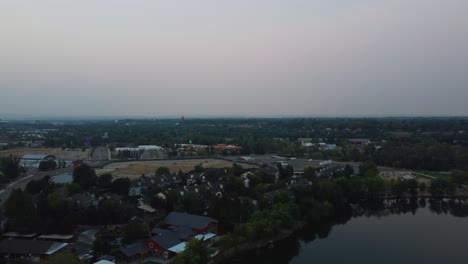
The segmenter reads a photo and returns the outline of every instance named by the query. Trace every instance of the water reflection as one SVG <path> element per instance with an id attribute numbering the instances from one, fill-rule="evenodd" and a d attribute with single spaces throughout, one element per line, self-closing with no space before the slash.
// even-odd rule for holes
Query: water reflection
<path id="1" fill-rule="evenodd" d="M 399 199 L 361 204 L 353 204 L 336 211 L 334 217 L 326 222 L 312 223 L 289 238 L 276 242 L 273 249 L 259 249 L 243 254 L 233 259 L 228 263 L 240 263 L 244 264 L 251 263 L 290 263 L 294 259 L 293 263 L 342 263 L 351 261 L 347 255 L 355 256 L 362 263 L 375 263 L 375 261 L 382 263 L 438 263 L 444 256 L 450 260 L 445 263 L 465 263 L 464 260 L 468 259 L 468 251 L 461 249 L 456 251 L 457 247 L 468 243 L 466 236 L 455 238 L 453 234 L 457 234 L 468 229 L 468 221 L 452 222 L 452 218 L 468 217 L 468 201 L 464 199 L 414 199 Z M 383 241 L 382 247 L 392 247 L 396 243 L 401 243 L 400 247 L 396 246 L 389 252 L 375 250 L 359 257 L 359 249 L 357 245 L 350 244 L 344 251 L 339 249 L 343 240 L 364 239 L 377 232 L 381 232 L 389 242 Z M 439 251 L 434 250 L 428 251 L 422 248 L 413 248 L 411 254 L 398 254 L 399 250 L 404 251 L 404 245 L 409 248 L 427 241 L 431 238 L 428 234 L 421 235 L 415 234 L 420 229 L 433 233 L 434 238 L 440 239 L 445 235 L 451 238 L 462 240 L 457 245 L 443 244 Z M 329 260 L 320 259 L 321 254 L 327 255 L 321 251 L 329 250 L 335 246 L 313 248 L 314 246 L 326 241 L 334 229 L 346 229 L 351 219 L 354 226 L 348 228 L 353 229 L 338 240 L 329 242 L 337 244 L 337 251 L 329 253 L 337 255 Z M 373 226 L 377 220 L 388 221 L 390 230 L 381 231 L 382 226 L 377 225 Z M 371 245 L 376 241 L 360 241 L 364 245 Z M 451 253 L 444 247 L 449 247 L 457 253 Z M 448 215 L 444 218 L 436 217 L 436 215 Z M 309 256 L 309 251 L 313 251 L 313 256 Z M 398 237 L 398 231 L 404 238 Z"/>

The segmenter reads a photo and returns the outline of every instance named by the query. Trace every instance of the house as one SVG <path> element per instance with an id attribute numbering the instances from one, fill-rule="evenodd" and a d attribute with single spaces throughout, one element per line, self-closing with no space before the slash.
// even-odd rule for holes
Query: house
<path id="1" fill-rule="evenodd" d="M 74 244 L 74 249 L 77 255 L 83 255 L 88 254 L 91 249 L 92 251 L 94 241 L 96 240 L 96 235 L 99 230 L 97 229 L 90 229 L 79 233 L 78 238 Z"/>
<path id="2" fill-rule="evenodd" d="M 125 246 L 121 246 L 119 250 L 120 254 L 120 259 L 122 259 L 128 262 L 132 262 L 144 256 L 148 253 L 148 248 L 147 250 L 146 244 L 144 240 L 139 240 L 137 241 Z"/>
<path id="3" fill-rule="evenodd" d="M 150 250 L 151 254 L 157 257 L 168 259 L 172 257 L 176 254 L 180 252 L 174 252 L 174 247 L 184 242 L 178 234 L 177 232 L 171 230 L 158 228 L 155 228 L 151 231 L 154 235 L 146 241 L 148 249 Z"/>
<path id="4" fill-rule="evenodd" d="M 52 241 L 36 240 L 7 239 L 5 239 L 0 242 L 0 255 L 11 259 L 15 259 L 19 258 L 24 259 L 28 259 L 32 262 L 39 262 L 44 259 L 50 256 L 55 254 L 65 248 L 70 244 Z"/>
<path id="5" fill-rule="evenodd" d="M 184 251 L 186 247 L 187 241 L 193 238 L 210 242 L 217 235 L 213 233 L 199 234 L 195 234 L 191 228 L 186 227 L 175 231 L 167 229 L 158 228 L 154 228 L 152 231 L 153 236 L 147 240 L 147 245 L 151 253 L 156 257 L 167 259 L 171 258 L 177 254 Z"/>
<path id="6" fill-rule="evenodd" d="M 165 218 L 164 222 L 167 228 L 174 230 L 178 230 L 182 228 L 187 227 L 191 228 L 196 234 L 202 234 L 210 232 L 215 234 L 217 231 L 217 227 L 218 221 L 210 217 L 188 214 L 189 213 L 172 212 Z"/>

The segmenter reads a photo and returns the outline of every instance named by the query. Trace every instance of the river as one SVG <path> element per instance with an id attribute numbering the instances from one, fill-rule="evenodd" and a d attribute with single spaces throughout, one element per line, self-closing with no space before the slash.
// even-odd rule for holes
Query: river
<path id="1" fill-rule="evenodd" d="M 396 213 L 392 212 L 378 213 L 371 216 L 362 215 L 351 217 L 342 224 L 330 226 L 326 228 L 306 228 L 290 238 L 276 242 L 273 249 L 260 249 L 249 252 L 230 260 L 231 264 L 287 263 L 294 264 L 324 263 L 328 264 L 341 263 L 355 263 L 364 264 L 377 263 L 384 264 L 397 263 L 401 264 L 462 263 L 468 263 L 468 217 L 462 217 L 454 216 L 447 207 L 430 208 L 424 206 Z"/>

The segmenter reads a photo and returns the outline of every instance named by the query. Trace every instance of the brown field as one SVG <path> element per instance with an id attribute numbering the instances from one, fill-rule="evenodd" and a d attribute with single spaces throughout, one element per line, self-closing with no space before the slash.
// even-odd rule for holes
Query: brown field
<path id="1" fill-rule="evenodd" d="M 59 148 L 15 148 L 13 149 L 4 150 L 0 151 L 0 156 L 7 156 L 11 154 L 21 157 L 26 154 L 46 154 L 55 155 L 59 159 L 71 160 L 80 159 L 87 159 L 92 149 L 88 149 L 84 152 L 80 151 L 66 151 Z"/>
<path id="2" fill-rule="evenodd" d="M 223 168 L 232 166 L 233 162 L 215 159 L 197 159 L 193 160 L 149 161 L 138 161 L 122 162 L 114 163 L 107 165 L 102 169 L 97 171 L 98 174 L 108 173 L 109 172 L 113 174 L 114 176 L 119 177 L 139 178 L 143 173 L 147 176 L 153 175 L 156 170 L 160 167 L 168 167 L 172 173 L 176 173 L 180 170 L 184 172 L 188 172 L 194 169 L 195 165 L 202 163 L 204 168 Z M 243 164 L 239 164 L 245 168 L 251 168 L 256 167 L 255 165 Z"/>

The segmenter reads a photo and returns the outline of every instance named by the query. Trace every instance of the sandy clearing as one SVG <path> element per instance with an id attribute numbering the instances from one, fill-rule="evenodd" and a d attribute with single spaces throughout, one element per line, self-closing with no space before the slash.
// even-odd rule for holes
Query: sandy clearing
<path id="1" fill-rule="evenodd" d="M 115 176 L 120 176 L 124 175 L 128 177 L 134 178 L 135 176 L 140 177 L 143 173 L 147 176 L 153 175 L 156 170 L 160 167 L 168 167 L 172 173 L 176 173 L 180 170 L 183 172 L 188 172 L 194 169 L 195 165 L 202 163 L 204 168 L 223 168 L 232 166 L 233 162 L 223 160 L 213 159 L 196 159 L 192 160 L 173 160 L 151 161 L 139 161 L 119 162 L 106 165 L 103 169 L 96 171 L 99 174 L 107 173 L 111 173 Z M 258 166 L 246 164 L 239 164 L 245 168 L 252 168 Z"/>

